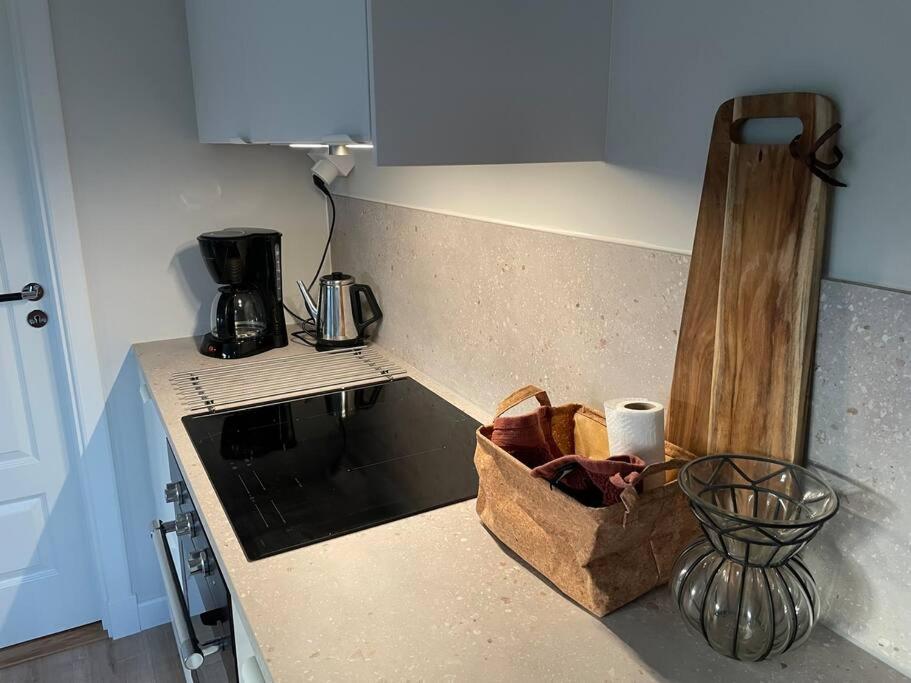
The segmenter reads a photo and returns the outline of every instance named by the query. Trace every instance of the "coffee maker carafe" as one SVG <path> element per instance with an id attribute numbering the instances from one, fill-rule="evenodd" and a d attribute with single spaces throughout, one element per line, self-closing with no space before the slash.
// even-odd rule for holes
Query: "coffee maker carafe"
<path id="1" fill-rule="evenodd" d="M 205 264 L 211 276 L 220 286 L 211 310 L 211 331 L 203 337 L 200 350 L 204 355 L 227 359 L 246 357 L 288 344 L 283 311 L 281 273 L 281 232 L 252 228 L 230 228 L 200 235 L 198 240 Z"/>

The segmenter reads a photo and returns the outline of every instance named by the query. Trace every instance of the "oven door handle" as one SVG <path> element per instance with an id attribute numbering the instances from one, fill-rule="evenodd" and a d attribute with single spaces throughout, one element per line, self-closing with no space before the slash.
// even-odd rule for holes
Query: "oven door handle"
<path id="1" fill-rule="evenodd" d="M 152 522 L 151 534 L 165 588 L 171 619 L 172 628 L 181 661 L 185 669 L 192 671 L 201 667 L 206 656 L 217 653 L 223 645 L 218 642 L 205 644 L 200 646 L 189 617 L 189 612 L 186 599 L 180 587 L 176 568 L 167 545 L 166 534 L 175 530 L 175 522 L 163 522 L 157 519 Z"/>

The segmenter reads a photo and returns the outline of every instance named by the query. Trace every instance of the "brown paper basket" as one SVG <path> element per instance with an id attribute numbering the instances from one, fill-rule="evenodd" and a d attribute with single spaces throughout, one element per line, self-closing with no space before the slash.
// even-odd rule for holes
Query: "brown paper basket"
<path id="1" fill-rule="evenodd" d="M 634 489 L 625 490 L 620 504 L 597 508 L 588 507 L 542 479 L 531 476 L 530 469 L 491 441 L 492 425 L 479 427 L 474 460 L 480 480 L 477 509 L 481 521 L 498 539 L 547 578 L 566 595 L 597 616 L 603 616 L 667 581 L 677 556 L 700 531 L 676 480 L 665 482 L 665 472 L 677 469 L 695 456 L 667 442 L 665 446 L 667 461 L 647 467 L 643 477 L 661 477 L 656 487 L 638 495 Z M 577 404 L 556 407 L 552 430 L 554 439 L 564 454 L 574 453 L 593 458 L 608 458 L 608 443 L 604 414 Z M 534 395 L 541 405 L 551 405 L 545 391 L 529 385 L 507 397 L 498 407 L 496 417 Z"/>

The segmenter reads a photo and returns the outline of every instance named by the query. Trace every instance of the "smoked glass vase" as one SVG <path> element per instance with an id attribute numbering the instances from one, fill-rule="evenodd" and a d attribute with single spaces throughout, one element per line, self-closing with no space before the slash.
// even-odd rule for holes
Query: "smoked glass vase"
<path id="1" fill-rule="evenodd" d="M 722 655 L 746 661 L 756 661 L 781 654 L 806 640 L 819 616 L 819 599 L 815 579 L 797 554 L 838 510 L 838 498 L 830 486 L 812 472 L 791 463 L 753 456 L 715 455 L 692 461 L 680 470 L 679 482 L 706 536 L 684 550 L 674 567 L 670 589 L 686 624 Z"/>

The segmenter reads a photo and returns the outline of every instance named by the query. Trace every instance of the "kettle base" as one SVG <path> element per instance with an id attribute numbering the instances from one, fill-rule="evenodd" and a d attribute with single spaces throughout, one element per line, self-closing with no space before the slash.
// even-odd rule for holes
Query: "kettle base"
<path id="1" fill-rule="evenodd" d="M 363 337 L 358 337 L 354 339 L 344 340 L 331 340 L 319 339 L 316 344 L 315 347 L 317 351 L 324 351 L 345 348 L 349 348 L 366 345 Z"/>

